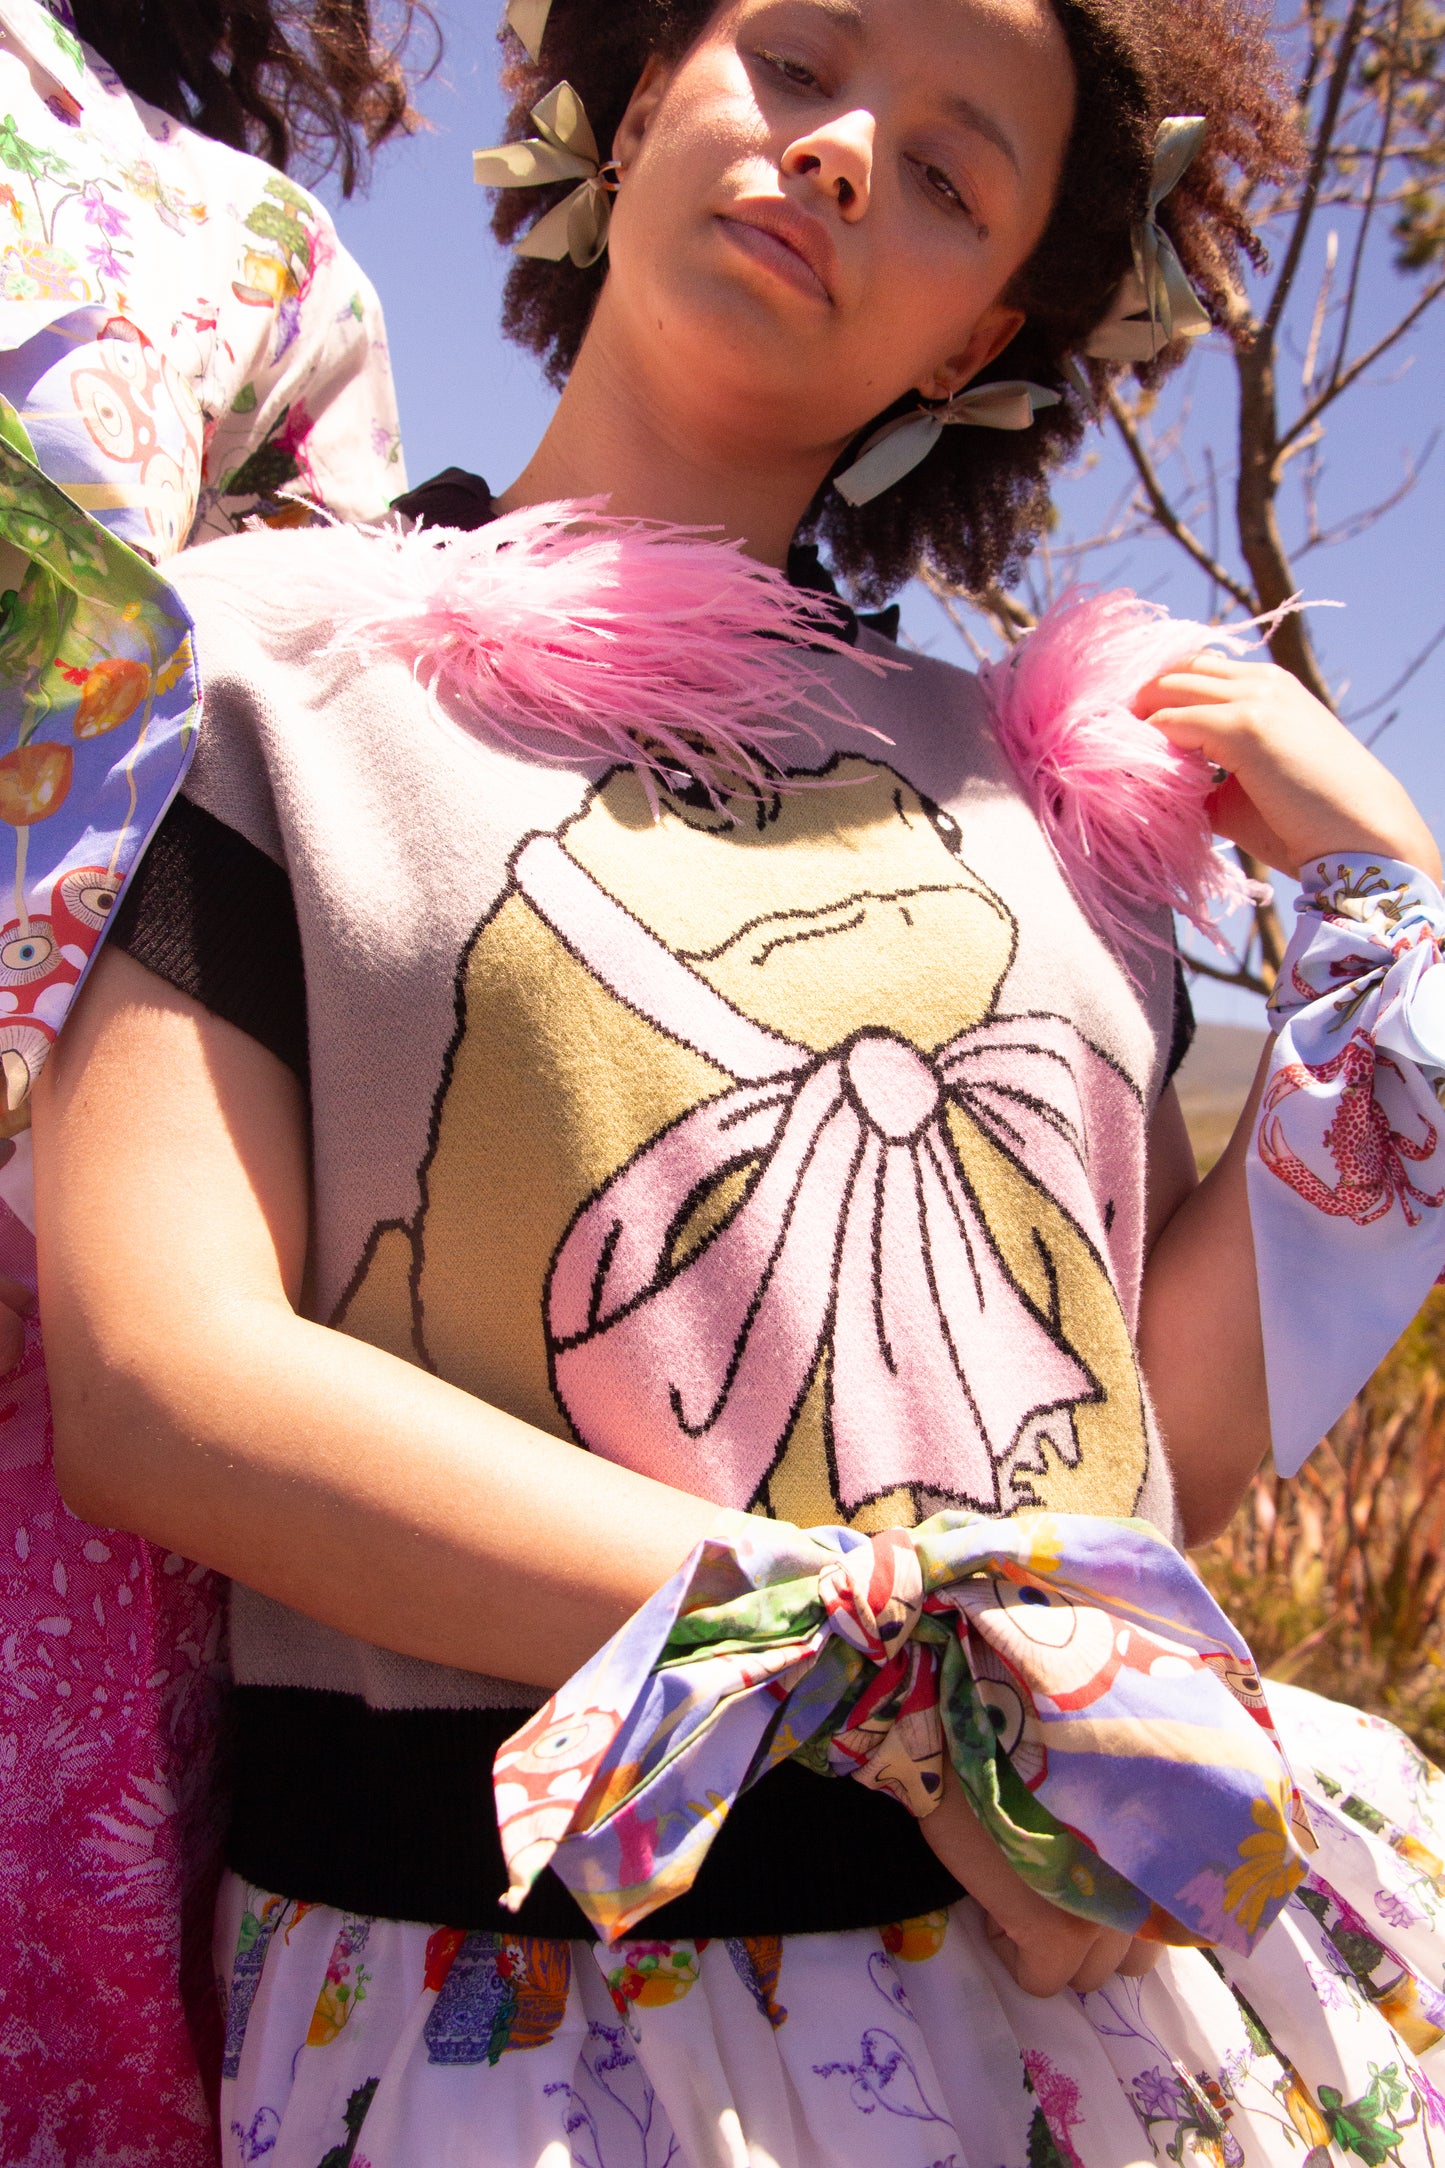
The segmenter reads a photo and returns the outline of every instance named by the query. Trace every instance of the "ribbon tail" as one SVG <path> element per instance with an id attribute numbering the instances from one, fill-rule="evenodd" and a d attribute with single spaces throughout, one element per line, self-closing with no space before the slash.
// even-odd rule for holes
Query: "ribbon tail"
<path id="1" fill-rule="evenodd" d="M 568 259 L 572 248 L 572 219 L 574 210 L 588 199 L 592 185 L 591 180 L 584 180 L 581 186 L 552 208 L 514 244 L 514 253 L 521 257 L 558 262 Z"/>
<path id="2" fill-rule="evenodd" d="M 606 252 L 611 216 L 611 203 L 606 184 L 595 176 L 569 198 L 568 237 L 568 256 L 577 269 L 588 269 Z"/>
<path id="3" fill-rule="evenodd" d="M 1157 295 L 1157 312 L 1168 341 L 1188 340 L 1206 334 L 1212 327 L 1210 318 L 1194 291 L 1168 235 L 1156 228 L 1156 271 L 1152 289 Z"/>
<path id="4" fill-rule="evenodd" d="M 896 484 L 925 459 L 940 435 L 944 424 L 936 412 L 921 411 L 902 416 L 884 425 L 867 440 L 858 458 L 834 478 L 833 487 L 849 503 L 855 506 L 868 502 Z"/>
<path id="5" fill-rule="evenodd" d="M 494 1762 L 493 1780 L 498 1826 L 510 1882 L 503 1904 L 515 1912 L 568 1839 L 588 1840 L 569 1855 L 569 1882 L 599 1929 L 608 1910 L 592 1885 L 627 1864 L 618 1848 L 600 1871 L 609 1825 L 671 1767 L 690 1767 L 685 1751 L 724 1709 L 745 1700 L 758 1733 L 777 1712 L 767 1683 L 799 1660 L 810 1619 L 762 1593 L 776 1582 L 785 1589 L 818 1565 L 822 1550 L 786 1524 L 751 1522 L 729 1511 L 663 1587 L 503 1745 Z M 713 1613 L 728 1618 L 741 1598 L 752 1597 L 753 1648 L 719 1657 L 709 1647 L 708 1622 Z M 725 1765 L 740 1790 L 757 1740 L 744 1752 L 736 1735 Z M 679 1670 L 663 1666 L 678 1629 L 688 1659 Z"/>

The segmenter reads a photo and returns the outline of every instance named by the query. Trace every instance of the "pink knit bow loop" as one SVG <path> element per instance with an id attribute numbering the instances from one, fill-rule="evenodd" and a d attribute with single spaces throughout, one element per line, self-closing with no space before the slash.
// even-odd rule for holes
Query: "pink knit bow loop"
<path id="1" fill-rule="evenodd" d="M 924 1594 L 922 1571 L 910 1530 L 891 1528 L 843 1554 L 820 1574 L 819 1587 L 832 1632 L 877 1664 L 888 1662 L 908 1642 L 922 1609 Z"/>
<path id="2" fill-rule="evenodd" d="M 902 1482 L 994 1507 L 1006 1496 L 1011 1455 L 1037 1450 L 1040 1425 L 1073 1464 L 1072 1408 L 1098 1396 L 1097 1380 L 1009 1270 L 950 1140 L 950 1110 L 1030 1170 L 1101 1251 L 1110 1237 L 1088 1178 L 1095 1170 L 1106 1197 L 1129 1198 L 1128 1173 L 1108 1163 L 1138 1114 L 1118 1073 L 1059 1018 L 987 1018 L 932 1052 L 870 1025 L 822 1055 L 748 1018 L 602 889 L 553 836 L 536 835 L 515 856 L 514 880 L 534 911 L 621 1001 L 736 1082 L 683 1113 L 600 1185 L 579 1211 L 552 1261 L 544 1307 L 554 1390 L 581 1441 L 641 1472 L 744 1507 L 776 1466 L 815 1377 L 823 1376 L 834 1495 L 844 1513 Z M 691 1211 L 737 1169 L 748 1172 L 742 1195 L 707 1238 L 679 1256 L 676 1237 Z M 1092 1141 L 1086 1134 L 1084 1071 L 1090 1099 L 1110 1102 Z"/>

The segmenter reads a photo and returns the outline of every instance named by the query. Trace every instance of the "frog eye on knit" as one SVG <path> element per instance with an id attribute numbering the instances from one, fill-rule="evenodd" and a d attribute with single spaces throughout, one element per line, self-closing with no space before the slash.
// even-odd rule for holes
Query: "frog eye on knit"
<path id="1" fill-rule="evenodd" d="M 961 826 L 955 817 L 929 798 L 920 794 L 920 802 L 926 817 L 945 846 L 953 856 L 961 856 L 963 840 Z"/>

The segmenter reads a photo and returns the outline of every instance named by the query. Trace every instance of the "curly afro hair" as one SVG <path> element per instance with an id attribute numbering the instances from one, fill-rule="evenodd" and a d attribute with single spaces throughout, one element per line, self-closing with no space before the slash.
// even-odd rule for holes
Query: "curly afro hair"
<path id="1" fill-rule="evenodd" d="M 1006 296 L 1028 315 L 1024 327 L 982 378 L 1023 378 L 1063 391 L 1061 405 L 1043 411 L 1028 432 L 947 429 L 927 459 L 894 488 L 855 508 L 825 484 L 803 523 L 860 600 L 881 602 L 927 562 L 948 582 L 974 592 L 1013 578 L 1048 517 L 1050 472 L 1075 450 L 1093 413 L 1065 365 L 1105 313 L 1131 261 L 1130 227 L 1145 212 L 1155 129 L 1166 114 L 1199 113 L 1209 121 L 1206 143 L 1159 213 L 1194 286 L 1218 312 L 1227 302 L 1243 258 L 1261 257 L 1244 208 L 1254 187 L 1289 170 L 1298 152 L 1296 127 L 1264 16 L 1245 0 L 1051 0 L 1069 45 L 1077 80 L 1076 115 L 1050 223 Z M 530 107 L 562 77 L 577 88 L 600 144 L 609 145 L 647 58 L 682 54 L 715 12 L 716 0 L 553 0 L 540 65 L 529 61 L 507 31 L 504 83 L 513 100 L 509 133 L 530 134 Z M 518 257 L 507 278 L 503 322 L 507 334 L 542 357 L 549 380 L 561 387 L 576 356 L 606 271 L 606 259 L 590 269 Z M 498 238 L 507 243 L 573 184 L 498 192 L 492 223 Z M 1096 396 L 1117 366 L 1083 363 Z M 1176 346 L 1139 373 L 1156 378 L 1183 355 Z"/>
<path id="2" fill-rule="evenodd" d="M 235 148 L 254 152 L 284 171 L 298 164 L 310 178 L 338 169 L 344 195 L 351 195 L 373 149 L 390 135 L 416 127 L 400 56 L 419 21 L 435 29 L 425 0 L 398 0 L 396 35 L 384 40 L 375 33 L 370 0 L 70 0 L 76 32 L 108 62 L 129 90 L 183 123 Z"/>

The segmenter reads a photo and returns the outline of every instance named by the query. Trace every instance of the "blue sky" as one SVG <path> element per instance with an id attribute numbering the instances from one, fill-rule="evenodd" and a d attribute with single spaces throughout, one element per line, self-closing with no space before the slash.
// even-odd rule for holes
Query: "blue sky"
<path id="1" fill-rule="evenodd" d="M 503 109 L 495 82 L 499 7 L 488 0 L 441 0 L 436 10 L 446 42 L 441 68 L 416 94 L 428 131 L 380 153 L 369 194 L 335 208 L 341 235 L 376 284 L 388 318 L 409 473 L 416 482 L 450 463 L 474 469 L 499 489 L 520 471 L 554 404 L 532 358 L 506 343 L 496 329 L 506 262 L 487 229 L 489 197 L 471 183 L 471 150 L 499 140 Z M 1323 662 L 1349 713 L 1381 695 L 1445 617 L 1445 451 L 1442 446 L 1408 501 L 1365 535 L 1300 562 L 1307 593 L 1346 604 L 1314 620 Z M 1330 441 L 1322 502 L 1327 521 L 1343 519 L 1393 488 L 1445 415 L 1445 308 L 1345 408 Z M 1401 712 L 1377 748 L 1410 788 L 1439 837 L 1445 835 L 1445 649 L 1444 645 L 1395 703 Z M 1134 543 L 1092 566 L 1090 574 L 1158 596 L 1184 615 L 1205 613 L 1201 583 L 1162 540 Z M 1122 452 L 1099 438 L 1078 473 L 1062 477 L 1056 495 L 1062 528 L 1088 532 L 1126 484 Z M 1231 367 L 1226 353 L 1205 351 L 1190 384 L 1193 438 L 1228 468 L 1233 427 Z M 906 632 L 933 652 L 967 662 L 966 652 L 930 597 L 919 590 L 905 602 Z M 1404 287 L 1387 266 L 1365 296 L 1365 310 L 1386 309 Z M 1232 997 L 1198 989 L 1201 1011 L 1219 1016 L 1250 1015 Z M 1313 250 L 1318 260 L 1326 241 L 1322 226 Z M 1310 264 L 1301 287 L 1312 294 Z"/>

